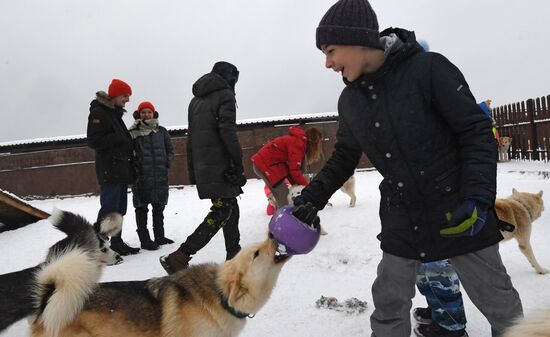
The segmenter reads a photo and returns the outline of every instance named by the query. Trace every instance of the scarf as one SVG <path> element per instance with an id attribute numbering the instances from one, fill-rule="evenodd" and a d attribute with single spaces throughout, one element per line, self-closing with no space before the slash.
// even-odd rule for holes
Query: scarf
<path id="1" fill-rule="evenodd" d="M 132 139 L 134 139 L 143 136 L 147 136 L 152 132 L 156 132 L 159 130 L 159 126 L 158 119 L 154 119 L 146 120 L 137 119 L 134 123 L 129 129 Z"/>

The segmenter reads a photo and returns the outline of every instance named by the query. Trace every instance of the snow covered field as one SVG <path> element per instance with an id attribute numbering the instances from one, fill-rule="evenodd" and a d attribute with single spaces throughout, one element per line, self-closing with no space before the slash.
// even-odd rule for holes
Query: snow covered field
<path id="1" fill-rule="evenodd" d="M 358 202 L 355 208 L 348 208 L 348 197 L 339 191 L 331 199 L 334 206 L 320 212 L 321 222 L 329 234 L 323 237 L 313 252 L 306 256 L 297 256 L 290 260 L 283 269 L 277 286 L 269 302 L 254 318 L 249 320 L 241 336 L 245 337 L 332 336 L 370 336 L 369 317 L 373 310 L 370 290 L 381 254 L 376 236 L 379 232 L 378 206 L 379 198 L 378 185 L 382 177 L 375 171 L 356 173 Z M 173 251 L 195 228 L 207 213 L 211 202 L 199 200 L 195 188 L 191 187 L 170 190 L 170 200 L 165 212 L 167 236 L 176 240 L 176 244 L 164 246 L 158 251 L 143 251 L 137 255 L 126 257 L 122 264 L 105 268 L 101 281 L 139 280 L 166 274 L 158 262 L 159 256 Z M 532 238 L 535 255 L 543 267 L 550 268 L 550 251 L 547 247 L 550 240 L 550 163 L 510 162 L 498 165 L 498 197 L 503 198 L 509 196 L 513 187 L 521 191 L 536 192 L 543 190 L 548 210 L 534 224 Z M 33 266 L 43 261 L 47 248 L 63 237 L 45 220 L 14 231 L 0 233 L 0 274 Z M 541 308 L 550 308 L 550 275 L 537 275 L 515 244 L 515 240 L 501 244 L 501 254 L 515 286 L 522 298 L 525 313 Z M 262 185 L 258 179 L 250 179 L 239 202 L 241 211 L 240 229 L 243 244 L 263 240 L 266 234 L 269 217 L 265 215 L 266 202 Z M 75 197 L 75 198 L 32 201 L 32 205 L 49 212 L 55 207 L 80 214 L 94 221 L 100 204 L 97 197 Z M 355 297 L 368 302 L 368 310 L 360 314 L 349 314 L 316 307 L 315 303 L 322 295 L 335 297 L 340 301 Z M 490 326 L 469 300 L 465 297 L 466 312 L 468 320 L 467 330 L 472 337 L 490 337 Z M 192 263 L 211 262 L 222 262 L 226 255 L 221 231 L 208 245 L 193 258 Z M 133 212 L 130 201 L 122 238 L 132 246 L 139 246 Z M 18 337 L 27 336 L 28 323 L 24 320 L 14 325 L 0 336 Z M 425 299 L 417 293 L 412 306 L 425 306 Z"/>

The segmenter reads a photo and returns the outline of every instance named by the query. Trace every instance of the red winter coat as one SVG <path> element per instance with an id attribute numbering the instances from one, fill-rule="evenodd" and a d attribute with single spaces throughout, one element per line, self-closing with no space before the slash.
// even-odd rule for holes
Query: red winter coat
<path id="1" fill-rule="evenodd" d="M 307 139 L 306 132 L 299 126 L 294 126 L 289 128 L 289 135 L 281 136 L 272 140 L 265 145 L 255 154 L 251 158 L 253 163 L 259 171 L 263 173 L 271 185 L 275 186 L 286 178 L 288 178 L 291 184 L 307 185 L 308 182 L 302 173 L 301 166 L 305 156 Z"/>

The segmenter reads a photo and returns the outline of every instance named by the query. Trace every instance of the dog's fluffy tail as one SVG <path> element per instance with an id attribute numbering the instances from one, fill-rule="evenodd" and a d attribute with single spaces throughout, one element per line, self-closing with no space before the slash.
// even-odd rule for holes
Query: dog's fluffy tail
<path id="1" fill-rule="evenodd" d="M 42 323 L 47 336 L 57 336 L 62 329 L 72 322 L 81 310 L 85 302 L 96 287 L 101 273 L 101 269 L 97 261 L 90 256 L 87 251 L 75 246 L 68 246 L 66 250 L 58 251 L 37 273 L 35 279 L 35 302 L 37 323 Z M 64 213 L 65 217 L 70 213 Z"/>

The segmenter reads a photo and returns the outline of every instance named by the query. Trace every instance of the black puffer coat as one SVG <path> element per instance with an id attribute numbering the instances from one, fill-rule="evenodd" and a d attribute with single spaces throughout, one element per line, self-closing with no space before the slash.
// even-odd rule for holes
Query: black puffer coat
<path id="1" fill-rule="evenodd" d="M 190 182 L 196 184 L 200 199 L 225 198 L 237 197 L 242 191 L 240 187 L 229 183 L 223 173 L 231 167 L 237 172 L 242 172 L 242 151 L 236 133 L 236 102 L 234 92 L 225 80 L 219 75 L 215 73 L 208 73 L 197 80 L 193 86 L 194 97 L 189 105 L 187 154 Z"/>
<path id="2" fill-rule="evenodd" d="M 401 42 L 395 43 L 382 67 L 372 74 L 362 76 L 343 90 L 338 105 L 340 121 L 335 150 L 323 169 L 301 194 L 314 200 L 317 207 L 322 208 L 328 199 L 352 174 L 363 151 L 384 178 L 380 186 L 381 249 L 390 254 L 423 261 L 432 261 L 459 255 L 481 249 L 499 242 L 502 238 L 491 209 L 485 227 L 474 237 L 444 238 L 438 232 L 445 223 L 445 213 L 452 210 L 466 197 L 479 196 L 494 203 L 496 191 L 496 146 L 491 130 L 491 122 L 477 105 L 461 72 L 442 55 L 423 51 L 416 41 L 413 33 L 400 29 L 390 29 L 382 32 L 382 37 L 395 33 Z"/>
<path id="3" fill-rule="evenodd" d="M 87 134 L 87 145 L 95 150 L 95 155 L 96 173 L 99 184 L 108 183 L 120 183 L 133 184 L 135 181 L 135 175 L 132 139 L 121 117 L 126 110 L 114 106 L 108 95 L 104 92 L 98 92 L 95 99 L 90 104 L 90 113 L 88 117 Z"/>
<path id="4" fill-rule="evenodd" d="M 169 191 L 168 176 L 168 171 L 174 156 L 172 143 L 168 132 L 164 127 L 159 126 L 158 131 L 149 133 L 148 135 L 138 137 L 134 139 L 134 146 L 136 154 L 137 172 L 138 179 L 132 189 L 133 193 L 133 201 L 134 207 L 144 206 L 148 204 L 159 204 L 166 205 L 168 200 Z"/>

